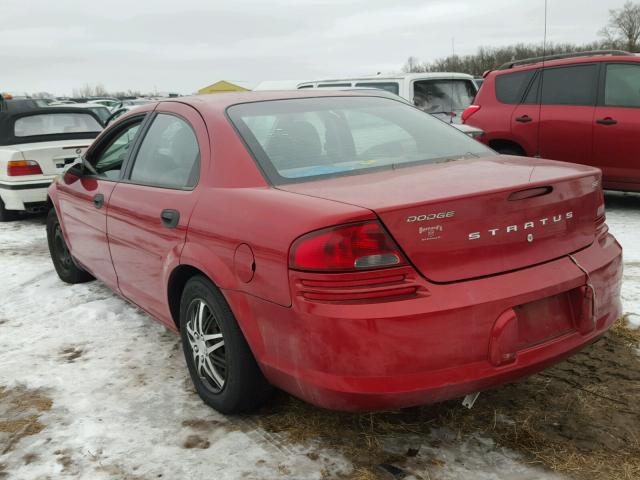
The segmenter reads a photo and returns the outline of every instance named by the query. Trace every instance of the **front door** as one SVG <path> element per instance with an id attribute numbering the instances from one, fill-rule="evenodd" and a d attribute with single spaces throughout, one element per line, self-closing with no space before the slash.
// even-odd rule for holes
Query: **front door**
<path id="1" fill-rule="evenodd" d="M 85 168 L 84 174 L 78 177 L 68 173 L 63 176 L 58 189 L 62 217 L 61 221 L 71 253 L 76 260 L 91 273 L 113 289 L 117 289 L 116 274 L 112 264 L 107 237 L 107 224 L 106 215 L 112 193 L 120 176 L 122 167 L 135 140 L 144 116 L 142 115 L 131 119 L 102 139 L 88 151 L 85 160 L 93 167 L 94 173 Z"/>
<path id="2" fill-rule="evenodd" d="M 107 222 L 112 259 L 118 276 L 119 288 L 123 295 L 165 323 L 172 324 L 167 301 L 167 279 L 172 270 L 179 262 L 181 251 L 185 241 L 188 223 L 197 199 L 201 154 L 204 159 L 208 158 L 208 136 L 203 120 L 192 107 L 179 103 L 167 102 L 158 106 L 129 165 L 123 181 L 117 185 L 111 196 Z"/>
<path id="3" fill-rule="evenodd" d="M 640 63 L 606 64 L 604 75 L 604 88 L 596 108 L 594 124 L 594 165 L 602 169 L 605 187 L 640 191 Z"/>
<path id="4" fill-rule="evenodd" d="M 541 79 L 542 85 L 539 142 L 539 148 L 540 156 L 544 158 L 589 165 L 593 165 L 592 145 L 593 131 L 593 120 L 596 100 L 598 76 L 598 64 L 583 64 L 563 67 L 550 68 L 543 70 Z"/>

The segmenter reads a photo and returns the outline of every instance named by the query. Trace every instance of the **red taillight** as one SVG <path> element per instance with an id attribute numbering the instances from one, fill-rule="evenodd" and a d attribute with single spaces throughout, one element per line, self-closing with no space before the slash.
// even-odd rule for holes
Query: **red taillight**
<path id="1" fill-rule="evenodd" d="M 39 165 L 36 161 L 24 160 L 19 161 L 9 161 L 7 165 L 7 176 L 19 176 L 41 174 L 43 173 Z"/>
<path id="2" fill-rule="evenodd" d="M 290 250 L 289 264 L 291 269 L 307 271 L 326 271 L 339 272 L 357 271 L 402 265 L 406 263 L 402 254 L 395 243 L 381 225 L 376 220 L 371 222 L 338 226 L 312 232 L 297 239 L 293 244 Z"/>
<path id="3" fill-rule="evenodd" d="M 596 226 L 599 227 L 604 224 L 606 220 L 605 209 L 605 204 L 604 193 L 602 188 L 600 185 L 599 192 L 598 205 L 596 213 Z"/>
<path id="4" fill-rule="evenodd" d="M 468 118 L 469 118 L 478 111 L 482 108 L 478 105 L 470 105 L 470 106 L 466 108 L 463 112 L 461 116 L 461 120 L 464 124 Z"/>

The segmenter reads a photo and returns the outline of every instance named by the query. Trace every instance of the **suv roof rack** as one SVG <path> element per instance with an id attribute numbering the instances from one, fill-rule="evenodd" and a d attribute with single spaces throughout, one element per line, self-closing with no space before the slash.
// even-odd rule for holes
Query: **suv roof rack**
<path id="1" fill-rule="evenodd" d="M 612 55 L 621 56 L 632 56 L 635 54 L 620 50 L 592 50 L 594 51 L 589 51 L 566 53 L 529 58 L 506 63 L 500 66 L 497 70 L 506 70 L 514 67 L 538 63 L 544 61 L 548 61 L 569 58 L 580 57 Z"/>

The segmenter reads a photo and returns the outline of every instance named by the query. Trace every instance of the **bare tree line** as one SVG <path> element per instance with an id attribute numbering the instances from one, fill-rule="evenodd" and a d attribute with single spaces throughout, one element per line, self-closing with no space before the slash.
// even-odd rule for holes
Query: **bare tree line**
<path id="1" fill-rule="evenodd" d="M 619 9 L 613 9 L 609 11 L 609 23 L 599 32 L 601 39 L 587 44 L 554 43 L 540 44 L 519 44 L 502 47 L 480 47 L 475 54 L 465 55 L 452 55 L 425 63 L 420 62 L 416 57 L 409 57 L 403 67 L 403 71 L 408 73 L 417 72 L 450 71 L 468 73 L 478 77 L 488 70 L 494 69 L 505 63 L 511 62 L 519 59 L 564 53 L 604 49 L 625 50 L 631 52 L 640 52 L 640 3 L 635 3 L 628 1 Z"/>

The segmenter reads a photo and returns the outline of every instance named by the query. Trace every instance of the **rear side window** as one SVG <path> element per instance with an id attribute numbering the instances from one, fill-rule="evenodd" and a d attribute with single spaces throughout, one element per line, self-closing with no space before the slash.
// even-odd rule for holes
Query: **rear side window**
<path id="1" fill-rule="evenodd" d="M 183 120 L 176 116 L 168 114 L 158 114 L 144 137 L 134 163 L 130 178 L 134 182 L 149 185 L 171 188 L 193 188 L 197 183 L 199 175 L 200 154 L 196 136 L 192 128 Z"/>
<path id="2" fill-rule="evenodd" d="M 632 64 L 611 64 L 607 66 L 606 74 L 605 93 L 604 103 L 608 106 L 631 107 L 640 107 L 640 65 Z"/>
<path id="3" fill-rule="evenodd" d="M 399 94 L 399 86 L 397 82 L 360 82 L 355 84 L 356 87 L 376 88 L 387 91 L 393 93 L 397 95 Z"/>
<path id="4" fill-rule="evenodd" d="M 53 114 L 41 114 L 22 117 L 15 121 L 14 132 L 16 137 L 63 134 L 70 133 L 79 133 L 100 132 L 103 128 L 94 117 L 90 115 L 82 113 L 57 113 Z"/>
<path id="5" fill-rule="evenodd" d="M 597 65 L 593 64 L 564 67 L 547 69 L 542 72 L 542 104 L 549 105 L 595 105 L 597 86 Z"/>
<path id="6" fill-rule="evenodd" d="M 510 104 L 515 104 L 519 103 L 535 72 L 534 70 L 529 70 L 512 73 L 497 75 L 495 80 L 496 96 L 500 102 Z"/>

